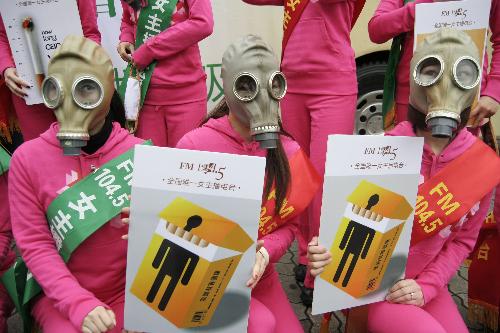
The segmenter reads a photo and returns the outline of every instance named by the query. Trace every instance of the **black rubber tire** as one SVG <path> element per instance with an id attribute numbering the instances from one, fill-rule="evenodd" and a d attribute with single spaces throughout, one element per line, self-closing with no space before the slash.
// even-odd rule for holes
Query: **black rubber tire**
<path id="1" fill-rule="evenodd" d="M 358 93 L 358 96 L 362 96 L 368 92 L 375 90 L 383 90 L 384 80 L 387 67 L 387 62 L 368 62 L 361 65 L 357 67 Z"/>
<path id="2" fill-rule="evenodd" d="M 357 69 L 358 89 L 358 100 L 356 113 L 354 134 L 358 134 L 362 135 L 367 134 L 376 134 L 382 132 L 381 115 L 381 106 L 384 81 L 387 65 L 385 62 L 369 62 L 360 65 Z M 366 99 L 364 102 L 361 98 L 367 95 L 370 95 L 371 102 L 376 106 L 376 110 L 368 114 L 368 117 L 375 116 L 367 120 L 366 109 Z"/>

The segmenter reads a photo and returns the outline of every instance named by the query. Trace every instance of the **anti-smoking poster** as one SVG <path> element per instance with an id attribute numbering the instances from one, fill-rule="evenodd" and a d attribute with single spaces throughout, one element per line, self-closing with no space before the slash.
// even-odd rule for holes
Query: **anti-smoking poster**
<path id="1" fill-rule="evenodd" d="M 384 300 L 389 288 L 404 275 L 411 235 L 416 197 L 420 174 L 421 155 L 423 147 L 423 138 L 409 137 L 359 136 L 333 135 L 328 137 L 328 147 L 320 224 L 319 243 L 330 251 L 333 259 L 320 276 L 316 278 L 312 313 L 317 314 L 349 308 Z"/>
<path id="2" fill-rule="evenodd" d="M 246 332 L 251 290 L 246 286 L 255 260 L 255 249 L 263 186 L 265 158 L 165 148 L 137 146 L 135 152 L 135 167 L 132 188 L 131 211 L 131 222 L 129 230 L 125 311 L 125 329 L 151 333 L 195 331 L 226 333 Z"/>
<path id="3" fill-rule="evenodd" d="M 76 0 L 39 0 L 35 1 L 17 0 L 0 0 L 0 10 L 17 70 L 19 76 L 33 87 L 25 91 L 29 94 L 25 99 L 28 105 L 43 103 L 40 91 L 41 84 L 46 74 L 50 57 L 67 35 L 83 35 Z"/>

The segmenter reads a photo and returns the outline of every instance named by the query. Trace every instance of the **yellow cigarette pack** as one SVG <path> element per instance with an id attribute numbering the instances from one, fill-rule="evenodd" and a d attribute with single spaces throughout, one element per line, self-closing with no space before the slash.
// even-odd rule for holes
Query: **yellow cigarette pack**
<path id="1" fill-rule="evenodd" d="M 178 196 L 160 214 L 160 220 L 151 240 L 148 248 L 132 284 L 130 291 L 143 302 L 179 328 L 195 327 L 208 325 L 243 254 L 254 242 L 243 229 L 236 223 Z"/>
<path id="2" fill-rule="evenodd" d="M 413 211 L 412 207 L 403 196 L 364 180 L 363 179 L 347 199 L 348 203 L 345 212 L 330 250 L 333 260 L 319 277 L 356 298 L 359 298 L 377 290 L 382 280 L 393 252 L 398 241 L 405 222 Z"/>

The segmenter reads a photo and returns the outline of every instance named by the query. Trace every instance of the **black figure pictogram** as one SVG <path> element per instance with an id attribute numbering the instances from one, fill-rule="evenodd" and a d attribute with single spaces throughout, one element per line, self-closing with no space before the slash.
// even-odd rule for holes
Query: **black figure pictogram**
<path id="1" fill-rule="evenodd" d="M 358 223 L 352 220 L 350 220 L 339 247 L 341 250 L 345 250 L 334 277 L 332 281 L 338 282 L 343 271 L 349 255 L 352 254 L 352 258 L 345 276 L 342 282 L 343 287 L 347 286 L 356 264 L 361 255 L 361 259 L 365 259 L 367 255 L 375 234 L 375 230 Z M 375 194 L 369 198 L 366 209 L 369 210 L 379 201 L 379 195 Z"/>
<path id="2" fill-rule="evenodd" d="M 157 269 L 160 268 L 156 278 L 147 296 L 147 301 L 152 304 L 166 276 L 171 278 L 159 304 L 158 309 L 164 311 L 180 279 L 183 285 L 187 285 L 196 267 L 199 260 L 199 256 L 164 238 L 153 261 L 152 266 Z M 194 215 L 188 218 L 186 226 L 184 230 L 188 232 L 202 224 L 202 217 Z"/>

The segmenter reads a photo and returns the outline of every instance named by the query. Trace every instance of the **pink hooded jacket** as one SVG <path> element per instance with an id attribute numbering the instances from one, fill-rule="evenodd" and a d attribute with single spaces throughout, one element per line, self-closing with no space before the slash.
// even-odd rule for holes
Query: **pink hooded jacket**
<path id="1" fill-rule="evenodd" d="M 257 142 L 247 142 L 234 130 L 230 124 L 227 116 L 217 119 L 211 119 L 201 127 L 193 130 L 185 135 L 177 144 L 177 148 L 185 149 L 228 153 L 233 154 L 266 157 L 266 150 L 260 149 Z M 295 233 L 298 221 L 297 219 L 292 219 L 273 232 L 261 238 L 264 242 L 264 246 L 269 254 L 270 263 L 277 263 L 291 244 L 295 237 Z M 299 145 L 289 137 L 281 136 L 281 140 L 288 158 L 299 149 Z M 270 264 L 265 271 L 268 271 L 271 266 Z"/>
<path id="2" fill-rule="evenodd" d="M 143 141 L 130 135 L 116 123 L 113 124 L 113 130 L 105 144 L 94 153 L 90 155 L 83 153 L 79 156 L 64 156 L 56 135 L 58 131 L 58 123 L 53 123 L 49 129 L 36 139 L 26 142 L 16 150 L 11 161 L 9 180 L 9 195 L 12 227 L 16 243 L 28 267 L 48 298 L 52 300 L 57 310 L 79 330 L 86 315 L 97 306 L 106 306 L 105 300 L 113 300 L 124 296 L 127 243 L 120 238 L 126 232 L 118 216 L 98 230 L 75 250 L 68 263 L 64 263 L 57 250 L 45 216 L 48 207 L 63 189 L 77 179 L 81 179 L 103 164 L 118 156 Z"/>
<path id="3" fill-rule="evenodd" d="M 481 199 L 462 220 L 452 226 L 442 230 L 437 234 L 416 244 L 410 248 L 406 270 L 406 278 L 415 279 L 422 289 L 426 303 L 430 302 L 442 288 L 446 286 L 457 271 L 462 263 L 474 248 L 478 234 L 489 208 L 491 197 L 491 193 Z M 427 180 L 467 150 L 477 139 L 466 129 L 462 129 L 443 151 L 440 155 L 436 156 L 428 145 L 424 144 L 421 169 L 421 181 Z M 406 121 L 401 123 L 385 135 L 394 136 L 416 136 L 411 123 Z"/>
<path id="4" fill-rule="evenodd" d="M 397 80 L 396 103 L 408 104 L 409 95 L 410 63 L 413 53 L 413 49 L 415 10 L 415 5 L 421 3 L 430 3 L 434 0 L 416 0 L 403 6 L 403 0 L 381 0 L 378 7 L 368 25 L 368 29 L 371 40 L 376 43 L 383 43 L 401 34 L 405 33 L 404 43 L 401 56 L 396 75 Z M 481 89 L 481 96 L 488 96 L 500 103 L 500 19 L 500 0 L 492 0 L 490 15 L 490 28 L 492 32 L 491 39 L 493 47 L 493 52 L 490 71 L 487 76 L 487 64 L 485 60 L 483 68 L 483 79 Z"/>
<path id="5" fill-rule="evenodd" d="M 101 36 L 97 25 L 96 0 L 77 0 L 77 3 L 84 36 L 100 44 L 101 40 Z M 13 58 L 5 28 L 1 15 L 0 16 L 0 77 L 2 77 L 5 69 L 12 67 L 16 67 Z"/>
<path id="6" fill-rule="evenodd" d="M 300 94 L 327 95 L 351 95 L 357 93 L 356 65 L 354 58 L 354 52 L 351 46 L 350 36 L 355 0 L 319 0 L 314 3 L 310 1 L 305 9 L 290 38 L 286 47 L 282 61 L 282 70 L 288 79 L 288 92 Z M 257 5 L 267 5 L 284 6 L 284 0 L 242 0 L 247 3 Z"/>
<path id="7" fill-rule="evenodd" d="M 161 90 L 159 94 L 148 93 L 147 102 L 157 105 L 194 102 L 206 99 L 205 89 L 184 89 L 195 84 L 205 85 L 206 75 L 203 69 L 198 43 L 212 34 L 214 24 L 210 0 L 179 0 L 178 7 L 173 13 L 171 26 L 155 36 L 150 38 L 134 52 L 132 56 L 134 61 L 140 68 L 144 68 L 155 60 L 157 61 L 150 83 L 150 91 Z M 122 0 L 123 13 L 121 27 L 120 41 L 135 44 L 138 13 Z M 168 88 L 170 93 L 166 97 L 162 88 Z M 146 0 L 142 0 L 144 6 Z"/>

